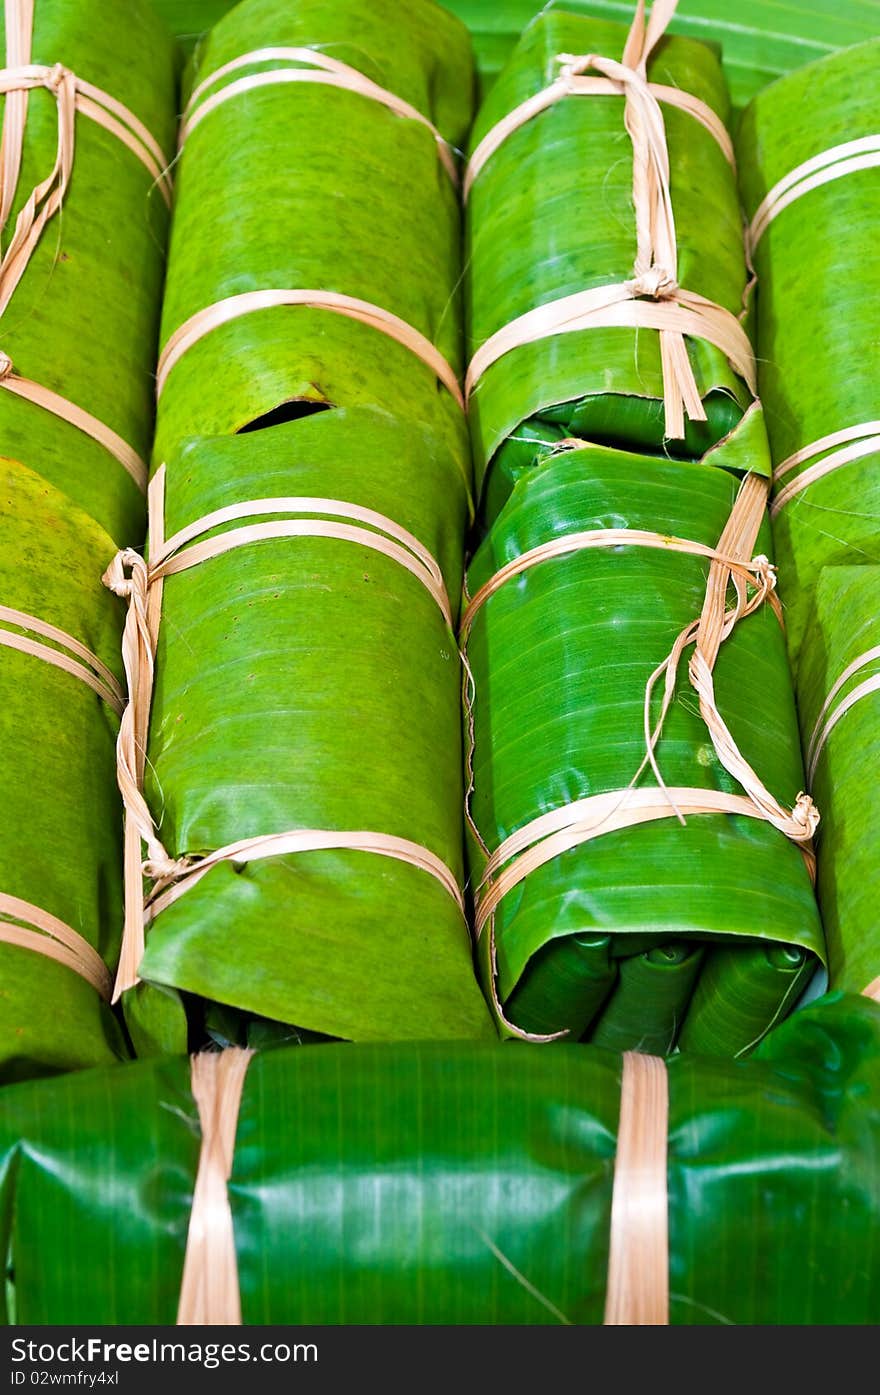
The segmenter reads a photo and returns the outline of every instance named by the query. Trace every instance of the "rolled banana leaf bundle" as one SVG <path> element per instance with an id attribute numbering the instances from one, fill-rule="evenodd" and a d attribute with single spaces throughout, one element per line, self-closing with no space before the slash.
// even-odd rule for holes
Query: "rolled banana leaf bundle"
<path id="1" fill-rule="evenodd" d="M 782 74 L 833 51 L 872 38 L 877 30 L 874 0 L 789 0 L 769 7 L 765 0 L 741 0 L 733 9 L 727 0 L 682 0 L 670 26 L 671 32 L 720 44 L 724 71 L 734 105 L 741 108 L 762 88 Z M 465 21 L 472 32 L 479 77 L 484 90 L 488 90 L 509 58 L 520 34 L 539 8 L 536 0 L 446 0 L 446 7 Z M 626 7 L 617 0 L 553 0 L 549 8 L 561 8 L 600 19 L 619 19 Z M 154 0 L 156 7 L 172 16 L 177 28 L 191 24 L 197 12 L 197 0 Z M 231 0 L 202 0 L 199 8 L 211 13 L 228 6 Z"/>
<path id="2" fill-rule="evenodd" d="M 785 643 L 765 569 L 770 542 L 763 481 L 690 462 L 652 460 L 596 446 L 560 453 L 521 478 L 470 565 L 462 634 L 469 666 L 470 859 L 481 972 L 502 1031 L 547 1037 L 562 1032 L 612 1046 L 667 1051 L 674 1046 L 732 1054 L 746 1052 L 793 1004 L 825 950 L 807 864 L 815 812 L 806 799 Z M 732 575 L 743 613 L 736 621 L 733 588 L 719 559 L 739 558 L 747 568 Z M 705 636 L 725 632 L 714 663 Z"/>
<path id="3" fill-rule="evenodd" d="M 730 105 L 718 57 L 712 48 L 685 38 L 656 38 L 674 5 L 654 6 L 658 20 L 644 35 L 641 4 L 629 35 L 623 26 L 551 8 L 530 25 L 481 110 L 471 140 L 468 174 L 469 405 L 478 475 L 490 470 L 486 514 L 494 516 L 515 479 L 558 440 L 576 436 L 639 451 L 700 455 L 732 431 L 753 399 L 753 354 L 738 318 L 747 277 L 731 144 L 725 125 Z"/>
<path id="4" fill-rule="evenodd" d="M 152 432 L 158 326 L 170 201 L 167 167 L 173 156 L 176 125 L 176 60 L 173 39 L 145 0 L 6 0 L 3 92 L 4 150 L 10 158 L 0 204 L 4 252 L 0 275 L 0 451 L 41 475 L 97 521 L 118 545 L 139 545 L 144 537 L 146 479 Z"/>
<path id="5" fill-rule="evenodd" d="M 148 606 L 160 607 L 151 720 L 143 780 L 154 825 L 141 828 L 155 885 L 147 907 L 146 955 L 127 943 L 143 983 L 129 995 L 129 1023 L 141 1051 L 167 1045 L 167 1039 L 147 1040 L 160 1014 L 150 985 L 159 985 L 325 1035 L 366 1039 L 495 1037 L 476 978 L 463 904 L 461 673 L 449 596 L 459 597 L 470 470 L 428 431 L 374 408 L 338 409 L 255 433 L 189 441 L 152 484 Z M 124 953 L 120 986 L 132 982 Z M 146 730 L 143 710 L 133 730 Z M 140 876 L 128 890 L 140 896 Z"/>
<path id="6" fill-rule="evenodd" d="M 125 1052 L 122 1034 L 108 1005 L 122 921 L 121 805 L 116 783 L 115 741 L 122 704 L 121 607 L 101 585 L 101 573 L 114 546 L 101 527 L 41 478 L 17 462 L 0 459 L 0 750 L 0 976 L 0 1080 L 112 1062 Z"/>
<path id="7" fill-rule="evenodd" d="M 303 0 L 246 0 L 220 21 L 198 49 L 192 92 L 183 115 L 176 208 L 162 325 L 156 459 L 164 462 L 186 436 L 224 434 L 285 420 L 331 405 L 379 404 L 408 419 L 424 421 L 459 451 L 466 435 L 460 395 L 460 209 L 456 155 L 471 121 L 473 76 L 469 38 L 463 26 L 431 0 Z"/>
<path id="8" fill-rule="evenodd" d="M 818 892 L 828 946 L 829 975 L 832 985 L 880 995 L 880 931 L 876 912 L 880 887 L 874 830 L 878 799 L 878 732 L 880 728 L 880 568 L 865 566 L 823 568 L 815 584 L 809 643 L 804 647 L 798 685 L 798 698 L 809 779 L 817 800 L 821 800 L 823 821 L 818 841 Z"/>
<path id="9" fill-rule="evenodd" d="M 870 79 L 880 59 L 880 42 L 856 46 L 787 76 L 756 98 L 744 115 L 738 142 L 740 178 L 757 281 L 756 325 L 760 383 L 774 463 L 773 519 L 791 654 L 795 665 L 812 635 L 814 586 L 824 566 L 880 562 L 880 392 L 876 369 L 876 307 L 880 289 L 880 265 L 865 249 L 880 218 L 880 89 Z"/>
<path id="10" fill-rule="evenodd" d="M 749 1062 L 736 1064 L 681 1055 L 663 1063 L 574 1046 L 557 1050 L 472 1044 L 342 1045 L 196 1058 L 164 1060 L 12 1087 L 0 1119 L 0 1222 L 10 1277 L 4 1289 L 7 1321 L 22 1324 L 154 1324 L 237 1321 L 247 1324 L 588 1324 L 646 1320 L 644 1302 L 652 1321 L 686 1325 L 876 1323 L 880 1317 L 880 1188 L 880 1008 L 866 999 L 833 995 L 780 1027 Z M 668 1104 L 668 1122 L 658 1107 L 640 1112 L 643 1134 L 661 1146 L 649 1211 L 662 1228 L 656 1263 L 628 1272 L 621 1308 L 607 1300 L 612 1201 L 641 1201 L 640 1172 L 627 1199 L 624 1163 L 633 1155 L 621 1105 L 656 1104 L 642 1089 L 647 1078 Z M 192 1239 L 204 1211 L 197 1175 L 200 1147 L 216 1136 L 206 1110 L 219 1099 L 228 1111 L 230 1225 L 221 1229 L 222 1207 L 213 1207 L 206 1250 Z M 228 1275 L 231 1302 L 220 1310 L 198 1301 L 212 1244 L 216 1268 Z M 630 1234 L 625 1224 L 613 1243 L 620 1258 L 629 1256 Z"/>

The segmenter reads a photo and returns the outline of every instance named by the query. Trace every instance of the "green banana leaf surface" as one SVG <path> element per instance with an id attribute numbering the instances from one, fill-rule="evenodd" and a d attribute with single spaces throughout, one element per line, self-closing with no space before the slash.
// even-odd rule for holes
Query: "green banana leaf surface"
<path id="1" fill-rule="evenodd" d="M 733 9 L 727 0 L 682 0 L 670 26 L 671 31 L 721 45 L 724 70 L 734 104 L 741 109 L 761 88 L 786 72 L 838 49 L 868 40 L 876 34 L 878 21 L 876 0 L 785 0 L 771 5 L 765 0 L 741 0 Z M 507 61 L 521 31 L 542 7 L 538 0 L 447 0 L 445 7 L 465 22 L 472 33 L 478 72 L 483 91 L 487 90 Z M 236 0 L 151 0 L 155 8 L 187 47 L 232 7 Z M 629 22 L 633 9 L 632 0 L 564 0 L 564 9 L 598 18 Z"/>
<path id="2" fill-rule="evenodd" d="M 870 423 L 880 421 L 880 397 L 876 371 L 877 305 L 880 294 L 880 265 L 872 251 L 874 232 L 880 219 L 880 183 L 876 167 L 852 172 L 808 191 L 778 213 L 752 252 L 757 276 L 756 325 L 760 388 L 775 467 L 828 436 Z M 745 111 L 738 138 L 738 158 L 744 207 L 750 221 L 768 192 L 793 169 L 836 146 L 876 133 L 880 127 L 880 90 L 872 77 L 880 60 L 880 41 L 855 47 L 808 66 L 767 88 Z M 813 631 L 814 588 L 824 566 L 880 562 L 880 448 L 831 470 L 783 500 L 780 494 L 807 469 L 832 457 L 833 443 L 778 480 L 774 529 L 791 655 L 796 667 Z"/>
<path id="3" fill-rule="evenodd" d="M 460 1043 L 283 1049 L 256 1055 L 245 1078 L 229 1189 L 244 1323 L 587 1324 L 603 1321 L 622 1058 L 592 1047 L 541 1048 Z M 668 1160 L 670 1321 L 685 1325 L 876 1323 L 880 1317 L 880 1008 L 866 999 L 833 995 L 780 1027 L 748 1062 L 732 1063 L 679 1054 L 668 1062 L 670 1103 Z M 4 1252 L 9 1255 L 7 1321 L 22 1324 L 174 1323 L 199 1151 L 199 1125 L 185 1058 L 14 1086 L 0 1097 L 0 1181 Z"/>
<path id="4" fill-rule="evenodd" d="M 618 96 L 565 97 L 512 132 L 478 173 L 469 193 L 467 238 L 470 354 L 518 316 L 570 294 L 631 279 L 636 252 L 632 147 L 623 125 L 624 99 Z M 556 335 L 511 349 L 486 370 L 470 395 L 470 414 L 478 478 L 490 467 L 511 479 L 534 461 L 537 447 L 529 437 L 577 436 L 653 453 L 663 449 L 664 421 L 659 335 L 649 330 L 598 328 Z M 680 285 L 738 314 L 747 281 L 735 174 L 716 141 L 698 121 L 668 103 L 663 109 L 670 163 L 670 183 L 678 243 Z M 505 115 L 559 77 L 559 54 L 598 54 L 619 60 L 627 34 L 626 26 L 550 9 L 527 28 L 504 71 L 481 108 L 471 138 L 471 151 Z M 686 422 L 686 439 L 669 447 L 675 452 L 698 456 L 731 431 L 750 402 L 750 393 L 721 352 L 704 340 L 687 339 L 687 348 L 708 419 L 705 423 Z M 705 45 L 679 38 L 663 40 L 647 67 L 650 80 L 692 92 L 727 122 L 730 102 L 717 54 Z"/>
<path id="5" fill-rule="evenodd" d="M 461 262 L 459 196 L 428 128 L 359 93 L 312 82 L 273 82 L 222 101 L 208 110 L 186 137 L 178 168 L 178 189 L 162 327 L 163 345 L 193 315 L 228 297 L 259 290 L 321 290 L 357 298 L 397 316 L 430 341 L 460 371 L 462 326 L 458 290 Z M 248 313 L 208 332 L 172 367 L 160 396 L 154 458 L 166 461 L 185 436 L 232 433 L 273 413 L 291 417 L 320 405 L 375 405 L 427 424 L 454 450 L 462 451 L 466 429 L 460 405 L 414 352 L 372 326 L 322 308 L 284 306 Z M 462 146 L 472 118 L 473 70 L 469 38 L 462 24 L 429 0 L 333 0 L 245 0 L 210 32 L 197 52 L 193 82 L 198 85 L 226 64 L 266 47 L 312 47 L 344 62 L 417 108 L 456 149 Z M 194 112 L 230 84 L 279 67 L 277 59 L 236 67 L 198 98 Z"/>
<path id="6" fill-rule="evenodd" d="M 429 590 L 398 562 L 356 542 L 316 536 L 260 540 L 165 580 L 148 756 L 147 795 L 169 855 L 196 857 L 244 839 L 299 829 L 379 832 L 426 846 L 463 884 L 460 665 L 456 639 Z M 367 1039 L 495 1036 L 474 972 L 470 937 L 460 906 L 435 877 L 404 862 L 366 852 L 333 850 L 218 865 L 153 921 L 141 970 L 143 979 L 326 1035 Z M 376 409 L 354 407 L 227 438 L 192 439 L 167 465 L 166 536 L 220 508 L 252 500 L 305 498 L 318 518 L 322 498 L 373 510 L 406 529 L 438 560 L 449 595 L 459 597 L 470 468 L 428 430 Z"/>
<path id="7" fill-rule="evenodd" d="M 877 0 L 773 0 L 740 0 L 734 7 L 726 0 L 681 0 L 670 26 L 671 34 L 681 34 L 720 46 L 725 76 L 736 108 L 742 108 L 760 89 L 784 73 L 841 48 L 873 38 L 878 28 Z M 464 20 L 472 32 L 479 75 L 486 91 L 506 63 L 522 30 L 542 7 L 538 0 L 447 0 L 447 8 Z M 634 9 L 633 0 L 552 0 L 551 6 L 598 18 L 630 23 Z M 193 0 L 153 0 L 165 12 L 172 7 L 184 13 L 193 7 Z M 230 0 L 214 0 L 214 13 Z"/>
<path id="8" fill-rule="evenodd" d="M 805 745 L 809 752 L 813 731 L 819 730 L 842 709 L 817 753 L 812 789 L 824 812 L 818 841 L 820 905 L 827 936 L 830 978 L 834 985 L 862 992 L 880 976 L 880 936 L 877 919 L 878 875 L 874 821 L 878 797 L 876 757 L 880 719 L 880 568 L 866 566 L 824 567 L 816 581 L 809 644 L 805 646 L 798 682 L 798 699 Z"/>
<path id="9" fill-rule="evenodd" d="M 72 174 L 62 209 L 47 224 L 2 320 L 0 346 L 18 374 L 56 392 L 109 427 L 146 462 L 149 457 L 153 423 L 154 378 L 168 210 L 150 172 L 121 140 L 82 112 L 77 112 Z M 35 0 L 32 61 L 50 66 L 60 63 L 126 106 L 148 129 L 170 161 L 175 151 L 177 59 L 173 40 L 146 0 Z M 140 545 L 144 535 L 145 505 L 137 485 L 117 459 L 91 437 L 46 410 L 7 391 L 0 391 L 0 450 L 40 474 L 94 518 L 118 545 Z M 29 93 L 21 169 L 15 202 L 1 238 L 6 251 L 19 213 L 34 188 L 51 174 L 56 158 L 58 119 L 55 97 L 46 89 Z"/>
<path id="10" fill-rule="evenodd" d="M 536 867 L 506 893 L 479 938 L 483 983 L 496 989 L 509 1026 L 540 1034 L 593 1032 L 617 1046 L 664 1042 L 669 1050 L 684 1019 L 683 1041 L 731 1054 L 747 1050 L 790 1007 L 825 950 L 810 879 L 800 850 L 767 822 L 737 815 L 706 814 L 609 831 Z M 547 558 L 499 586 L 475 613 L 466 647 L 473 681 L 471 884 L 481 885 L 488 855 L 533 820 L 587 797 L 628 787 L 645 761 L 645 687 L 678 636 L 702 611 L 708 562 L 676 551 L 618 544 Z M 595 446 L 560 453 L 521 478 L 468 568 L 468 592 L 473 597 L 497 572 L 535 547 L 594 529 L 642 529 L 715 547 L 726 523 L 739 485 L 733 473 L 691 462 L 649 459 Z M 716 705 L 743 755 L 777 799 L 790 808 L 805 785 L 783 631 L 769 604 L 739 622 L 722 646 L 715 668 Z M 719 762 L 687 676 L 685 658 L 656 753 L 666 785 L 743 793 Z M 798 972 L 793 977 L 791 958 L 751 953 L 780 945 L 790 947 Z M 770 551 L 767 523 L 757 539 L 756 554 Z M 659 695 L 655 690 L 651 725 L 658 715 Z M 639 784 L 657 783 L 648 769 Z"/>
<path id="11" fill-rule="evenodd" d="M 122 924 L 121 845 L 121 803 L 116 784 L 115 744 L 119 718 L 83 681 L 40 657 L 0 644 L 0 891 L 60 919 L 96 948 L 109 967 L 114 968 Z M 0 458 L 0 593 L 4 606 L 55 627 L 88 648 L 122 682 L 120 648 L 122 617 L 120 603 L 101 585 L 101 574 L 115 548 L 106 533 L 70 500 L 20 463 Z M 113 1014 L 94 987 L 74 970 L 34 950 L 0 942 L 0 1080 L 114 1062 L 125 1053 L 122 1034 Z M 44 643 L 55 652 L 63 650 L 55 640 L 4 620 L 1 632 Z"/>
<path id="12" fill-rule="evenodd" d="M 235 6 L 238 0 L 151 0 L 152 5 L 178 40 L 184 51 L 190 53 L 197 41 L 229 11 Z"/>

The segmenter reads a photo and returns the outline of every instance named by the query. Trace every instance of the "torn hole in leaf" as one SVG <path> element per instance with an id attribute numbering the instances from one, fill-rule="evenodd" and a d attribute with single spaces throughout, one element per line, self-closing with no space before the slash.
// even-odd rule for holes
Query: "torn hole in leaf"
<path id="1" fill-rule="evenodd" d="M 328 401 L 300 398 L 284 402 L 246 423 L 238 429 L 237 434 L 244 434 L 274 427 L 286 423 L 301 420 L 327 410 L 332 410 L 334 404 Z"/>

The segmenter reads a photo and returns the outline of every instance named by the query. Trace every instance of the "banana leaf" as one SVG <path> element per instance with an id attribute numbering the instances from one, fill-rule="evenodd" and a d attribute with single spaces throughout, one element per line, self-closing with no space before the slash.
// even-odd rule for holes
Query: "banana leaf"
<path id="1" fill-rule="evenodd" d="M 230 10 L 235 6 L 238 0 L 151 0 L 152 5 L 178 40 L 185 53 L 191 52 L 196 42 Z"/>
<path id="2" fill-rule="evenodd" d="M 404 838 L 431 850 L 463 884 L 460 666 L 455 638 L 428 590 L 398 562 L 353 542 L 314 537 L 290 537 L 251 543 L 165 580 L 148 756 L 147 795 L 169 855 L 196 857 L 244 839 L 298 829 L 367 830 Z M 470 939 L 460 906 L 438 880 L 412 865 L 361 851 L 329 850 L 218 865 L 156 918 L 148 932 L 142 979 L 322 1034 L 363 1039 L 494 1036 L 474 973 Z M 377 511 L 408 530 L 439 561 L 450 596 L 460 594 L 463 541 L 469 501 L 469 461 L 451 455 L 430 431 L 375 409 L 353 407 L 239 436 L 190 440 L 168 464 L 165 535 L 232 503 L 291 496 L 335 499 Z"/>
<path id="3" fill-rule="evenodd" d="M 760 385 L 775 468 L 827 436 L 880 419 L 876 374 L 876 309 L 880 288 L 880 266 L 865 246 L 880 218 L 880 185 L 875 168 L 853 172 L 811 190 L 780 211 L 760 238 L 753 254 L 757 278 L 756 325 Z M 848 49 L 780 80 L 755 99 L 744 115 L 737 143 L 743 203 L 750 220 L 773 185 L 802 163 L 831 148 L 880 130 L 880 89 L 872 78 L 880 58 L 880 42 Z M 791 655 L 796 666 L 811 629 L 815 584 L 824 566 L 880 561 L 880 449 L 831 471 L 782 501 L 781 494 L 810 465 L 832 456 L 829 447 L 778 480 L 774 528 Z"/>
<path id="4" fill-rule="evenodd" d="M 119 719 L 89 686 L 53 663 L 3 644 L 0 654 L 0 891 L 62 920 L 97 950 L 108 966 L 115 966 L 122 916 L 121 804 L 116 783 L 115 739 Z M 4 606 L 55 627 L 87 647 L 122 682 L 120 651 L 122 617 L 119 603 L 101 584 L 101 574 L 114 545 L 97 523 L 19 462 L 0 460 L 0 591 Z M 95 987 L 71 968 L 35 950 L 0 941 L 0 1080 L 112 1062 L 125 1053 L 121 1029 Z M 54 652 L 64 652 L 60 643 L 3 617 L 1 634 L 45 643 Z M 0 921 L 15 921 L 1 906 Z"/>
<path id="5" fill-rule="evenodd" d="M 461 321 L 457 288 L 461 262 L 459 198 L 430 130 L 355 92 L 304 82 L 269 84 L 219 103 L 187 135 L 178 167 L 177 197 L 162 327 L 163 345 L 193 315 L 228 297 L 257 290 L 323 290 L 361 299 L 399 317 L 431 341 L 457 371 L 461 365 Z M 323 309 L 287 306 L 251 312 L 207 333 L 171 368 L 160 396 L 154 458 L 163 462 L 188 435 L 228 434 L 272 415 L 275 420 L 324 405 L 376 405 L 430 425 L 451 450 L 462 451 L 466 430 L 460 405 L 414 352 L 369 325 Z M 265 46 L 308 46 L 328 52 L 417 107 L 455 147 L 461 147 L 472 117 L 473 68 L 465 27 L 430 0 L 302 0 L 247 0 L 219 22 L 198 50 L 193 82 L 200 83 L 223 65 Z M 238 67 L 221 80 L 222 85 L 279 66 L 275 60 Z"/>
<path id="6" fill-rule="evenodd" d="M 877 28 L 876 0 L 794 0 L 768 5 L 766 0 L 741 0 L 733 11 L 727 0 L 681 0 L 670 31 L 721 45 L 724 71 L 735 107 L 742 108 L 760 89 L 784 73 L 838 49 L 873 38 Z M 464 21 L 471 31 L 481 88 L 486 92 L 509 58 L 522 30 L 542 7 L 538 0 L 447 0 L 444 7 Z M 151 0 L 154 5 L 186 48 L 233 6 L 235 0 Z M 562 0 L 564 9 L 598 18 L 628 22 L 632 14 L 632 0 Z"/>
<path id="7" fill-rule="evenodd" d="M 694 949 L 729 946 L 732 963 L 751 946 L 792 945 L 802 950 L 804 977 L 824 955 L 822 934 L 806 865 L 799 849 L 771 824 L 737 814 L 704 814 L 609 831 L 538 866 L 502 897 L 494 916 L 494 956 L 489 922 L 479 938 L 483 983 L 496 989 L 509 1025 L 535 1033 L 613 1030 L 614 1045 L 663 1040 L 671 1048 L 693 984 L 693 964 L 671 1000 L 658 981 L 665 975 L 623 961 L 676 943 Z M 467 645 L 474 695 L 471 881 L 481 885 L 489 854 L 533 820 L 584 798 L 628 787 L 645 759 L 645 685 L 684 629 L 702 612 L 708 562 L 673 551 L 618 545 L 574 552 L 538 563 L 499 587 L 475 613 Z M 651 460 L 597 446 L 562 453 L 521 478 L 468 568 L 468 592 L 473 597 L 499 570 L 537 545 L 599 527 L 645 529 L 715 547 L 738 491 L 735 474 L 691 462 Z M 716 703 L 743 755 L 777 799 L 790 808 L 805 786 L 783 632 L 769 604 L 739 622 L 721 647 L 715 670 Z M 753 993 L 748 972 L 714 974 L 709 1003 L 696 980 L 703 1030 L 718 1051 L 745 1051 L 796 998 L 788 971 L 776 976 L 776 1000 L 768 1011 L 764 965 L 758 963 Z M 656 752 L 666 785 L 742 793 L 717 758 L 683 670 Z M 765 521 L 755 551 L 769 552 L 769 528 Z M 647 770 L 639 785 L 657 783 Z"/>
<path id="8" fill-rule="evenodd" d="M 818 891 L 828 944 L 829 976 L 834 986 L 866 988 L 880 976 L 880 938 L 877 919 L 878 873 L 874 819 L 878 796 L 876 754 L 878 747 L 880 647 L 880 569 L 868 566 L 823 568 L 815 586 L 810 634 L 798 679 L 798 698 L 804 742 L 811 765 L 811 748 L 818 748 L 812 785 L 817 799 L 822 800 L 823 822 L 817 846 L 819 866 Z M 819 732 L 851 698 L 822 744 L 810 740 L 818 724 Z M 867 660 L 859 663 L 848 678 L 847 671 L 867 654 Z"/>
<path id="9" fill-rule="evenodd" d="M 154 377 L 168 210 L 150 172 L 119 138 L 80 111 L 75 119 L 75 150 L 70 184 L 60 213 L 49 221 L 3 318 L 0 349 L 11 358 L 16 373 L 54 391 L 97 418 L 146 461 L 149 457 L 153 422 Z M 174 42 L 146 0 L 36 0 L 32 62 L 51 66 L 60 63 L 130 108 L 171 159 L 176 135 L 176 62 Z M 61 418 L 7 391 L 0 391 L 0 450 L 36 471 L 93 517 L 118 545 L 138 545 L 144 536 L 145 500 L 130 474 L 106 448 Z M 58 118 L 55 97 L 43 88 L 29 93 L 21 171 L 11 215 L 3 231 L 3 249 L 7 250 L 18 214 L 33 188 L 51 174 L 56 157 Z"/>
<path id="10" fill-rule="evenodd" d="M 273 1050 L 254 1056 L 245 1079 L 230 1186 L 244 1324 L 588 1324 L 602 1322 L 622 1062 L 611 1052 L 573 1045 L 551 1053 L 525 1045 L 376 1045 Z M 876 1323 L 880 1317 L 880 1007 L 867 1000 L 833 995 L 784 1024 L 745 1064 L 678 1055 L 668 1062 L 670 1101 L 668 1157 L 670 1322 L 683 1325 Z M 199 1128 L 186 1059 L 170 1059 L 12 1087 L 0 1097 L 0 1236 L 9 1259 L 7 1321 L 24 1324 L 169 1324 L 175 1320 L 199 1149 Z"/>
<path id="11" fill-rule="evenodd" d="M 626 281 L 632 276 L 636 246 L 631 143 L 624 130 L 622 97 L 594 96 L 564 98 L 514 131 L 489 159 L 470 188 L 467 237 L 470 353 L 521 315 L 545 303 L 598 286 Z M 596 328 L 558 335 L 512 349 L 487 369 L 470 397 L 470 413 L 478 479 L 490 468 L 513 480 L 535 458 L 535 450 L 518 442 L 524 426 L 546 436 L 546 429 L 645 452 L 664 450 L 664 420 L 659 335 L 653 331 Z M 695 119 L 669 104 L 664 106 L 681 284 L 738 315 L 747 278 L 735 174 L 712 135 Z M 471 139 L 472 150 L 500 119 L 559 76 L 559 54 L 622 56 L 626 27 L 551 9 L 531 24 L 480 111 Z M 685 341 L 708 421 L 686 423 L 685 443 L 670 443 L 671 451 L 699 456 L 735 427 L 752 398 L 719 349 L 702 340 Z M 685 89 L 701 99 L 725 122 L 730 104 L 717 55 L 706 45 L 677 37 L 662 41 L 647 69 L 650 80 Z"/>
<path id="12" fill-rule="evenodd" d="M 670 27 L 671 32 L 721 45 L 725 75 L 735 107 L 742 108 L 760 89 L 784 73 L 835 50 L 873 38 L 877 30 L 876 0 L 785 0 L 771 5 L 765 0 L 742 0 L 734 7 L 726 0 L 681 0 Z M 466 22 L 472 32 L 478 71 L 483 89 L 487 90 L 509 58 L 521 31 L 541 7 L 540 0 L 446 0 L 446 7 Z M 554 0 L 552 6 L 597 18 L 629 22 L 634 8 L 632 0 Z M 194 8 L 194 0 L 153 0 L 159 10 L 174 14 L 175 25 Z M 213 13 L 228 5 L 231 0 L 208 0 Z"/>

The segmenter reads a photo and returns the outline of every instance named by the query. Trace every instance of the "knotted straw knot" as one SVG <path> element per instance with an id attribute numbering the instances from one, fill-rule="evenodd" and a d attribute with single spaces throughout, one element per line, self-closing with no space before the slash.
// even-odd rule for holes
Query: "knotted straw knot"
<path id="1" fill-rule="evenodd" d="M 815 834 L 820 821 L 819 811 L 810 796 L 802 790 L 798 795 L 791 816 L 792 822 L 802 831 L 799 836 L 804 840 L 811 840 Z"/>
<path id="2" fill-rule="evenodd" d="M 673 272 L 661 266 L 653 266 L 626 283 L 627 288 L 634 297 L 648 297 L 655 300 L 673 299 L 679 289 L 679 284 Z"/>
<path id="3" fill-rule="evenodd" d="M 192 859 L 186 856 L 178 858 L 172 858 L 160 845 L 154 843 L 152 855 L 142 863 L 142 869 L 145 876 L 154 882 L 176 880 L 187 872 L 192 865 Z"/>
<path id="4" fill-rule="evenodd" d="M 57 94 L 68 79 L 73 77 L 72 72 L 60 63 L 56 63 L 53 67 L 48 70 L 44 79 L 44 85 L 52 93 Z"/>
<path id="5" fill-rule="evenodd" d="M 596 54 L 578 55 L 567 53 L 557 54 L 556 60 L 560 65 L 559 78 L 564 82 L 583 74 L 599 60 Z"/>
<path id="6" fill-rule="evenodd" d="M 125 598 L 138 596 L 145 597 L 148 586 L 147 566 L 140 554 L 129 547 L 117 553 L 103 575 L 102 580 L 103 584 L 116 595 Z"/>
<path id="7" fill-rule="evenodd" d="M 0 382 L 7 378 L 13 371 L 13 364 L 11 358 L 5 353 L 0 350 Z"/>
<path id="8" fill-rule="evenodd" d="M 755 578 L 759 590 L 766 595 L 775 590 L 777 583 L 777 569 L 765 554 L 759 554 L 752 559 L 751 565 L 754 570 Z"/>

